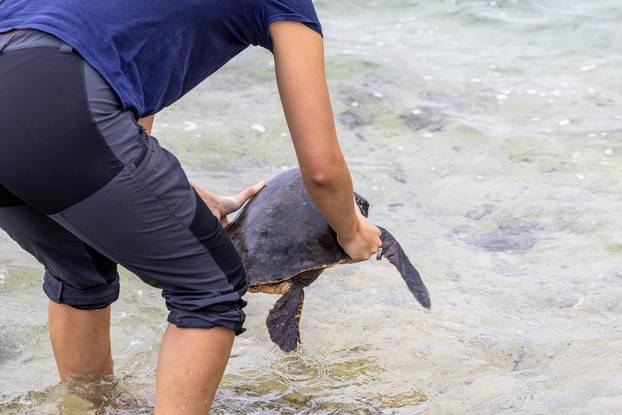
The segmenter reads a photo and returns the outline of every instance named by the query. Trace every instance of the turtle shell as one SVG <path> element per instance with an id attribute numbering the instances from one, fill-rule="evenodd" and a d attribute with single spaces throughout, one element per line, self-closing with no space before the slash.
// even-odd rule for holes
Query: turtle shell
<path id="1" fill-rule="evenodd" d="M 305 189 L 299 169 L 292 169 L 277 176 L 266 184 L 264 189 L 248 202 L 236 219 L 227 227 L 227 231 L 242 260 L 247 276 L 249 286 L 271 284 L 290 279 L 304 271 L 329 267 L 344 261 L 349 258 L 337 242 L 336 234 L 324 219 Z"/>

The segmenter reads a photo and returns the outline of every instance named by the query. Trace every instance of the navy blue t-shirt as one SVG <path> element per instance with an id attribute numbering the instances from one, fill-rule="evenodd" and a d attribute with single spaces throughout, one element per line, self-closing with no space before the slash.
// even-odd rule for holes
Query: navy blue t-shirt
<path id="1" fill-rule="evenodd" d="M 274 20 L 300 21 L 321 34 L 321 27 L 311 0 L 38 0 L 0 0 L 0 32 L 18 28 L 38 29 L 56 36 L 76 49 L 109 83 L 119 96 L 124 107 L 133 111 L 138 118 L 154 113 L 174 102 L 251 44 L 272 50 L 268 27 Z"/>

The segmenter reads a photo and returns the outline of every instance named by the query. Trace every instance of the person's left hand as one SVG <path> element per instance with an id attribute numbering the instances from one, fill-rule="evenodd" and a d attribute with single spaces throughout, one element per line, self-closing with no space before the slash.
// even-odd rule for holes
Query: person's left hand
<path id="1" fill-rule="evenodd" d="M 229 223 L 227 216 L 241 208 L 247 201 L 258 193 L 267 184 L 263 181 L 258 183 L 233 196 L 219 196 L 213 193 L 205 191 L 192 182 L 191 184 L 205 203 L 220 222 L 223 227 L 226 227 Z"/>

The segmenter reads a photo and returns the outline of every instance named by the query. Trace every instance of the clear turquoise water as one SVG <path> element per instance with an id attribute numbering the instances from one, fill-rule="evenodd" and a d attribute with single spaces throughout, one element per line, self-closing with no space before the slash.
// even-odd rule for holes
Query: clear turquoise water
<path id="1" fill-rule="evenodd" d="M 275 297 L 259 294 L 249 295 L 247 334 L 239 338 L 213 413 L 222 414 L 613 414 L 622 413 L 622 236 L 622 186 L 622 5 L 615 0 L 467 1 L 316 1 L 325 30 L 328 72 L 340 137 L 360 193 L 371 199 L 373 219 L 395 232 L 428 283 L 433 299 L 433 313 L 422 312 L 388 264 L 369 263 L 332 269 L 308 289 L 302 323 L 303 345 L 297 353 L 285 356 L 270 343 L 263 321 Z M 114 308 L 113 346 L 119 383 L 109 405 L 99 409 L 58 387 L 47 336 L 44 297 L 40 288 L 41 269 L 2 234 L 0 239 L 0 414 L 147 414 L 153 401 L 154 367 L 166 312 L 158 293 L 125 273 L 122 297 Z M 252 48 L 157 118 L 156 136 L 179 156 L 196 181 L 215 192 L 230 193 L 296 164 L 276 92 L 270 54 Z"/>

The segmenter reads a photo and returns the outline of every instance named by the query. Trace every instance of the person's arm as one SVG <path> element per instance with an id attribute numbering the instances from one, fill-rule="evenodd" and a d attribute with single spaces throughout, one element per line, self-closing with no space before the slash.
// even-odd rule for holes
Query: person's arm
<path id="1" fill-rule="evenodd" d="M 327 221 L 337 234 L 339 242 L 353 260 L 366 260 L 382 245 L 379 237 L 380 231 L 367 220 L 355 206 L 352 181 L 347 165 L 338 142 L 325 73 L 323 39 L 318 33 L 298 22 L 278 21 L 271 24 L 270 33 L 272 39 L 277 81 L 284 110 L 298 159 L 304 183 L 308 193 Z"/>
<path id="2" fill-rule="evenodd" d="M 144 127 L 147 133 L 147 134 L 151 135 L 153 125 L 154 121 L 154 115 L 152 115 L 139 119 L 137 123 Z"/>

